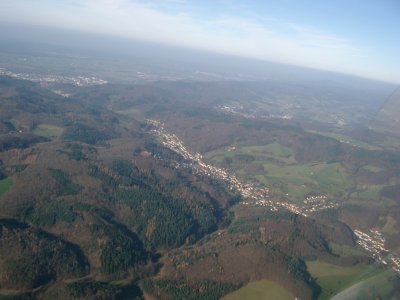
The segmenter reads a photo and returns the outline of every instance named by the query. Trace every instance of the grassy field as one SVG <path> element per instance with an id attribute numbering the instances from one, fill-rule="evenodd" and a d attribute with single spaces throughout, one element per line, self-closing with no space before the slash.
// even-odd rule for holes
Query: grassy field
<path id="1" fill-rule="evenodd" d="M 397 222 L 397 220 L 390 216 L 387 216 L 385 225 L 383 226 L 382 231 L 383 232 L 388 235 L 393 235 L 399 233 L 399 230 L 396 229 L 395 226 Z"/>
<path id="2" fill-rule="evenodd" d="M 268 184 L 268 180 L 286 182 L 288 183 L 288 192 L 289 196 L 299 197 L 303 197 L 311 190 L 321 193 L 328 194 L 335 194 L 344 190 L 348 185 L 347 175 L 344 168 L 338 163 L 327 164 L 323 163 L 316 164 L 294 165 L 281 166 L 270 163 L 265 163 L 263 168 L 269 172 L 264 176 Z"/>
<path id="3" fill-rule="evenodd" d="M 392 298 L 390 294 L 396 289 L 395 283 L 399 284 L 400 280 L 394 271 L 390 269 L 382 272 L 380 272 L 342 291 L 333 297 L 332 300 L 355 299 L 369 300 L 382 299 L 399 299 L 393 297 Z"/>
<path id="4" fill-rule="evenodd" d="M 366 252 L 357 246 L 353 247 L 355 246 L 342 245 L 334 243 L 330 243 L 329 245 L 334 253 L 342 257 L 358 255 L 358 256 L 362 256 L 366 255 Z"/>
<path id="5" fill-rule="evenodd" d="M 19 130 L 24 129 L 26 128 L 22 127 L 18 121 L 19 120 L 17 120 L 13 118 L 11 120 L 10 118 L 10 123 L 13 125 L 16 130 Z"/>
<path id="6" fill-rule="evenodd" d="M 63 128 L 57 126 L 46 124 L 41 124 L 37 126 L 33 131 L 34 134 L 37 135 L 49 138 L 56 138 L 62 135 L 63 131 Z"/>
<path id="7" fill-rule="evenodd" d="M 388 149 L 394 150 L 398 150 L 400 147 L 400 139 L 395 137 L 391 135 L 392 136 L 386 136 L 384 137 L 384 141 L 382 142 L 382 146 Z"/>
<path id="8" fill-rule="evenodd" d="M 240 148 L 240 153 L 253 155 L 253 154 L 257 155 L 261 155 L 265 157 L 270 159 L 272 158 L 287 164 L 296 164 L 296 160 L 293 157 L 291 149 L 288 148 L 283 146 L 278 143 L 275 142 L 267 145 L 259 146 L 249 146 Z"/>
<path id="9" fill-rule="evenodd" d="M 363 168 L 364 169 L 371 172 L 380 172 L 384 170 L 385 169 L 376 166 L 370 165 L 367 165 L 363 166 Z"/>
<path id="10" fill-rule="evenodd" d="M 294 153 L 291 149 L 274 142 L 266 145 L 245 146 L 225 147 L 206 153 L 205 158 L 212 164 L 218 164 L 231 170 L 244 182 L 254 181 L 266 186 L 270 189 L 270 195 L 275 199 L 284 199 L 301 206 L 308 194 L 325 195 L 331 199 L 344 200 L 361 205 L 373 205 L 387 207 L 395 205 L 394 201 L 381 195 L 382 188 L 388 184 L 395 185 L 400 183 L 398 179 L 392 178 L 390 182 L 383 184 L 361 184 L 353 170 L 338 162 L 317 162 L 300 164 L 296 161 Z M 383 167 L 372 165 L 366 165 L 362 167 L 368 171 L 376 173 L 376 176 L 380 176 L 378 172 L 384 171 Z"/>
<path id="11" fill-rule="evenodd" d="M 267 145 L 238 147 L 237 145 L 235 149 L 229 148 L 225 148 L 210 152 L 206 154 L 206 158 L 214 163 L 221 163 L 227 158 L 232 158 L 231 167 L 239 177 L 247 181 L 254 180 L 269 186 L 276 196 L 283 196 L 294 202 L 303 201 L 306 195 L 312 192 L 319 194 L 331 195 L 336 197 L 341 195 L 351 183 L 344 167 L 339 163 L 321 163 L 299 164 L 296 161 L 291 150 L 277 143 L 272 143 Z M 264 171 L 253 172 L 254 169 L 260 170 L 260 165 Z M 246 155 L 251 160 L 246 162 Z M 252 169 L 251 166 L 258 167 Z"/>
<path id="12" fill-rule="evenodd" d="M 327 137 L 332 138 L 340 142 L 344 143 L 368 150 L 376 151 L 377 150 L 381 150 L 382 148 L 353 138 L 348 136 L 337 133 L 331 132 L 325 132 L 312 130 L 308 130 L 305 132 L 307 132 Z"/>
<path id="13" fill-rule="evenodd" d="M 1 196 L 8 191 L 8 190 L 12 185 L 13 183 L 11 178 L 9 177 L 1 180 L 0 181 L 0 196 Z"/>
<path id="14" fill-rule="evenodd" d="M 209 152 L 206 154 L 206 158 L 215 161 L 221 161 L 227 157 L 232 157 L 236 155 L 254 155 L 260 160 L 265 160 L 274 159 L 283 163 L 290 164 L 295 164 L 296 162 L 292 155 L 292 151 L 288 148 L 281 145 L 277 143 L 272 143 L 267 145 L 262 145 L 238 147 L 234 150 L 231 148 L 224 148 Z"/>
<path id="15" fill-rule="evenodd" d="M 251 300 L 274 300 L 278 299 L 283 300 L 292 300 L 296 297 L 279 285 L 273 282 L 265 280 L 261 280 L 263 281 L 252 282 L 238 290 L 223 297 L 222 300 L 240 300 L 244 299 Z"/>
<path id="16" fill-rule="evenodd" d="M 381 196 L 380 192 L 384 185 L 361 185 L 357 186 L 357 190 L 355 192 L 351 193 L 351 196 L 352 202 L 360 204 L 376 205 L 384 207 L 388 207 L 392 206 L 396 204 L 395 201 L 392 200 L 388 198 Z"/>
<path id="17" fill-rule="evenodd" d="M 357 193 L 357 197 L 368 200 L 376 200 L 380 199 L 380 193 L 382 186 L 380 185 L 367 185 L 362 187 L 362 190 L 358 191 Z"/>
<path id="18" fill-rule="evenodd" d="M 320 261 L 311 261 L 307 263 L 307 267 L 310 273 L 321 287 L 322 292 L 319 298 L 320 300 L 329 299 L 340 292 L 350 287 L 367 279 L 375 276 L 384 271 L 384 269 L 378 269 L 373 266 L 359 265 L 348 267 L 334 265 Z"/>

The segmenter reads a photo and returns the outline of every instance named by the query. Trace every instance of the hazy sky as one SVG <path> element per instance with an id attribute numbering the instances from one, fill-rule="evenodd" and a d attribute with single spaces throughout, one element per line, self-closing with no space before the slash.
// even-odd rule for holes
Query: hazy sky
<path id="1" fill-rule="evenodd" d="M 400 0 L 256 0 L 252 1 L 226 0 L 157 0 L 151 1 L 125 0 L 0 0 L 0 19 L 4 22 L 20 24 L 31 24 L 82 30 L 189 47 L 194 48 L 304 66 L 348 73 L 400 83 Z"/>

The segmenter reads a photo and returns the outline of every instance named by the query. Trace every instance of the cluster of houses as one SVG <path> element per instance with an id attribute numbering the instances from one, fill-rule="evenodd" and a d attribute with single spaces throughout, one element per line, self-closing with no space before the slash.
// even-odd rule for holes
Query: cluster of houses
<path id="1" fill-rule="evenodd" d="M 303 202 L 303 207 L 304 211 L 310 213 L 315 212 L 326 209 L 335 208 L 339 206 L 339 204 L 329 200 L 327 196 L 325 195 L 319 195 L 315 196 L 308 196 Z"/>
<path id="2" fill-rule="evenodd" d="M 152 126 L 151 132 L 152 132 L 160 137 L 164 146 L 181 155 L 188 163 L 177 163 L 176 167 L 184 166 L 189 167 L 192 169 L 194 173 L 203 174 L 226 182 L 231 190 L 237 190 L 243 195 L 251 195 L 251 186 L 247 184 L 243 185 L 237 178 L 235 175 L 229 173 L 227 170 L 213 166 L 204 162 L 203 157 L 200 153 L 196 153 L 192 154 L 185 146 L 181 140 L 174 134 L 172 134 L 165 130 L 164 126 L 165 125 L 158 121 L 149 119 L 145 121 Z"/>
<path id="3" fill-rule="evenodd" d="M 235 115 L 238 115 L 248 119 L 277 119 L 290 120 L 294 117 L 293 116 L 288 114 L 269 114 L 265 115 L 265 114 L 260 115 L 260 114 L 245 113 L 241 110 L 243 110 L 243 106 L 241 106 L 237 107 L 233 106 L 222 105 L 220 106 L 215 107 L 215 109 L 223 112 Z"/>
<path id="4" fill-rule="evenodd" d="M 385 239 L 380 231 L 376 229 L 370 229 L 368 234 L 358 229 L 355 229 L 354 232 L 357 238 L 357 243 L 368 252 L 369 252 L 374 259 L 384 265 L 391 265 L 394 271 L 398 272 L 400 275 L 400 258 L 392 254 L 388 255 L 389 254 L 389 250 L 385 248 Z"/>
<path id="5" fill-rule="evenodd" d="M 393 256 L 389 259 L 391 260 L 393 270 L 394 270 L 398 273 L 400 274 L 400 257 L 397 257 Z"/>
<path id="6" fill-rule="evenodd" d="M 357 237 L 357 243 L 363 247 L 366 250 L 371 253 L 373 257 L 377 260 L 382 262 L 383 264 L 387 264 L 387 263 L 382 257 L 381 253 L 384 253 L 388 251 L 384 246 L 385 244 L 385 240 L 379 232 L 370 230 L 370 234 L 365 233 L 358 229 L 354 229 L 354 233 Z"/>
<path id="7" fill-rule="evenodd" d="M 93 76 L 89 77 L 83 76 L 72 76 L 50 75 L 29 74 L 25 73 L 17 73 L 7 70 L 3 68 L 0 68 L 0 75 L 8 76 L 13 78 L 27 80 L 35 82 L 39 82 L 43 87 L 51 83 L 57 83 L 72 84 L 76 86 L 85 86 L 102 85 L 107 83 L 107 81 Z"/>
<path id="8" fill-rule="evenodd" d="M 313 200 L 311 201 L 304 200 L 304 205 L 300 207 L 292 203 L 287 202 L 283 201 L 272 201 L 266 198 L 259 198 L 253 199 L 256 201 L 243 201 L 242 204 L 247 205 L 257 205 L 267 207 L 269 207 L 271 211 L 277 211 L 281 208 L 288 210 L 296 214 L 303 215 L 301 216 L 308 217 L 310 213 L 314 213 L 318 211 L 330 208 L 338 207 L 338 204 L 332 202 L 328 200 L 326 196 L 315 196 Z"/>
<path id="9" fill-rule="evenodd" d="M 186 166 L 191 168 L 195 173 L 202 174 L 224 181 L 230 189 L 238 192 L 245 198 L 250 198 L 255 200 L 262 199 L 268 199 L 269 195 L 269 189 L 264 187 L 258 187 L 251 183 L 243 184 L 234 174 L 230 174 L 227 170 L 208 164 L 203 161 L 203 156 L 199 153 L 192 154 L 185 146 L 181 140 L 177 136 L 166 131 L 163 124 L 161 122 L 154 120 L 147 120 L 148 124 L 152 125 L 152 132 L 160 137 L 164 146 L 181 155 L 188 163 L 177 164 L 176 166 Z"/>

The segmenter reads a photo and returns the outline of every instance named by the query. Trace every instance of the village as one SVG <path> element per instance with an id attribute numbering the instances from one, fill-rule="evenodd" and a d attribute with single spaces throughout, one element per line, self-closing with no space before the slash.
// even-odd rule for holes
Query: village
<path id="1" fill-rule="evenodd" d="M 78 76 L 68 76 L 54 75 L 48 74 L 50 75 L 45 75 L 22 73 L 17 73 L 7 70 L 4 68 L 0 68 L 0 75 L 8 76 L 13 78 L 32 81 L 37 82 L 41 85 L 46 87 L 48 84 L 55 83 L 71 84 L 75 86 L 81 86 L 79 87 L 98 85 L 102 85 L 108 83 L 107 81 L 93 76 L 89 77 L 80 75 Z"/>
<path id="2" fill-rule="evenodd" d="M 326 195 L 319 195 L 317 196 L 308 196 L 303 202 L 303 209 L 307 212 L 314 212 L 325 209 L 334 208 L 339 206 L 339 204 L 334 202 L 330 201 Z"/>
<path id="3" fill-rule="evenodd" d="M 241 112 L 245 109 L 244 108 L 243 106 L 235 107 L 236 106 L 221 105 L 223 106 L 219 106 L 215 107 L 215 109 L 223 112 L 235 115 L 241 116 L 248 119 L 277 119 L 290 120 L 294 117 L 293 116 L 288 114 L 277 114 L 279 113 L 273 114 L 257 114 L 247 113 Z M 284 107 L 281 108 L 285 109 Z"/>
<path id="4" fill-rule="evenodd" d="M 234 174 L 230 174 L 227 170 L 213 166 L 204 162 L 203 157 L 200 153 L 193 154 L 187 149 L 182 141 L 174 134 L 169 133 L 160 121 L 148 119 L 146 121 L 151 127 L 151 132 L 160 138 L 164 146 L 179 154 L 185 159 L 184 163 L 175 162 L 175 168 L 183 167 L 190 168 L 194 173 L 201 174 L 220 180 L 226 183 L 230 189 L 239 193 L 243 198 L 240 204 L 245 205 L 260 206 L 268 208 L 272 211 L 278 211 L 282 209 L 307 217 L 312 213 L 326 209 L 338 207 L 339 205 L 329 200 L 326 195 L 307 196 L 301 207 L 292 203 L 284 201 L 270 200 L 269 189 L 266 187 L 261 187 L 251 183 L 242 183 Z M 354 233 L 357 238 L 357 243 L 373 257 L 378 262 L 384 265 L 391 265 L 394 271 L 400 274 L 400 257 L 397 257 L 392 254 L 388 255 L 389 251 L 385 247 L 385 239 L 377 229 L 371 229 L 369 234 L 355 228 Z M 384 255 L 389 258 L 384 259 Z"/>
<path id="5" fill-rule="evenodd" d="M 357 243 L 373 257 L 376 261 L 385 265 L 391 265 L 393 270 L 400 274 L 400 257 L 397 257 L 392 254 L 389 254 L 389 250 L 385 248 L 385 239 L 380 231 L 376 229 L 370 229 L 368 234 L 358 229 L 355 229 L 354 232 L 357 238 Z"/>
<path id="6" fill-rule="evenodd" d="M 312 196 L 305 198 L 303 207 L 284 201 L 274 201 L 270 199 L 269 188 L 260 186 L 253 183 L 242 183 L 234 174 L 230 174 L 227 170 L 213 166 L 204 162 L 203 157 L 200 153 L 193 154 L 187 149 L 182 141 L 174 134 L 169 133 L 161 122 L 148 119 L 147 123 L 152 126 L 151 132 L 160 137 L 164 146 L 181 155 L 187 162 L 185 163 L 175 163 L 175 167 L 187 167 L 192 169 L 194 173 L 203 174 L 220 180 L 225 182 L 231 190 L 238 192 L 243 198 L 242 205 L 253 205 L 267 207 L 274 212 L 280 209 L 285 209 L 297 214 L 307 217 L 309 213 L 316 212 L 320 210 L 336 207 L 339 205 L 332 202 L 325 196 Z"/>

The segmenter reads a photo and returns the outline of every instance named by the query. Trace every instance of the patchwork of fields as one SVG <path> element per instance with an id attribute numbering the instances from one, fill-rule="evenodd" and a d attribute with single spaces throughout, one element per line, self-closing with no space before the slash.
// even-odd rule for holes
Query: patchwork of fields
<path id="1" fill-rule="evenodd" d="M 277 143 L 273 143 L 265 146 L 256 146 L 236 147 L 235 150 L 225 149 L 207 153 L 206 157 L 210 160 L 217 163 L 223 163 L 228 157 L 232 159 L 231 167 L 238 176 L 248 180 L 256 181 L 265 185 L 270 188 L 274 196 L 286 198 L 294 202 L 302 202 L 308 194 L 338 196 L 349 187 L 349 182 L 345 168 L 339 163 L 322 163 L 298 164 L 293 155 L 291 149 L 284 147 Z"/>
<path id="2" fill-rule="evenodd" d="M 267 145 L 243 146 L 239 145 L 228 147 L 218 149 L 205 154 L 206 159 L 212 163 L 221 165 L 226 168 L 230 169 L 243 180 L 257 182 L 268 187 L 271 192 L 271 196 L 277 199 L 285 199 L 300 205 L 308 195 L 324 195 L 336 201 L 348 200 L 355 203 L 368 204 L 376 204 L 377 199 L 380 204 L 387 206 L 394 205 L 391 200 L 381 196 L 381 190 L 384 184 L 358 184 L 352 169 L 341 162 L 324 162 L 318 161 L 310 163 L 298 163 L 292 150 L 275 142 Z M 364 165 L 364 169 L 369 172 L 382 172 L 381 168 L 371 165 Z"/>

